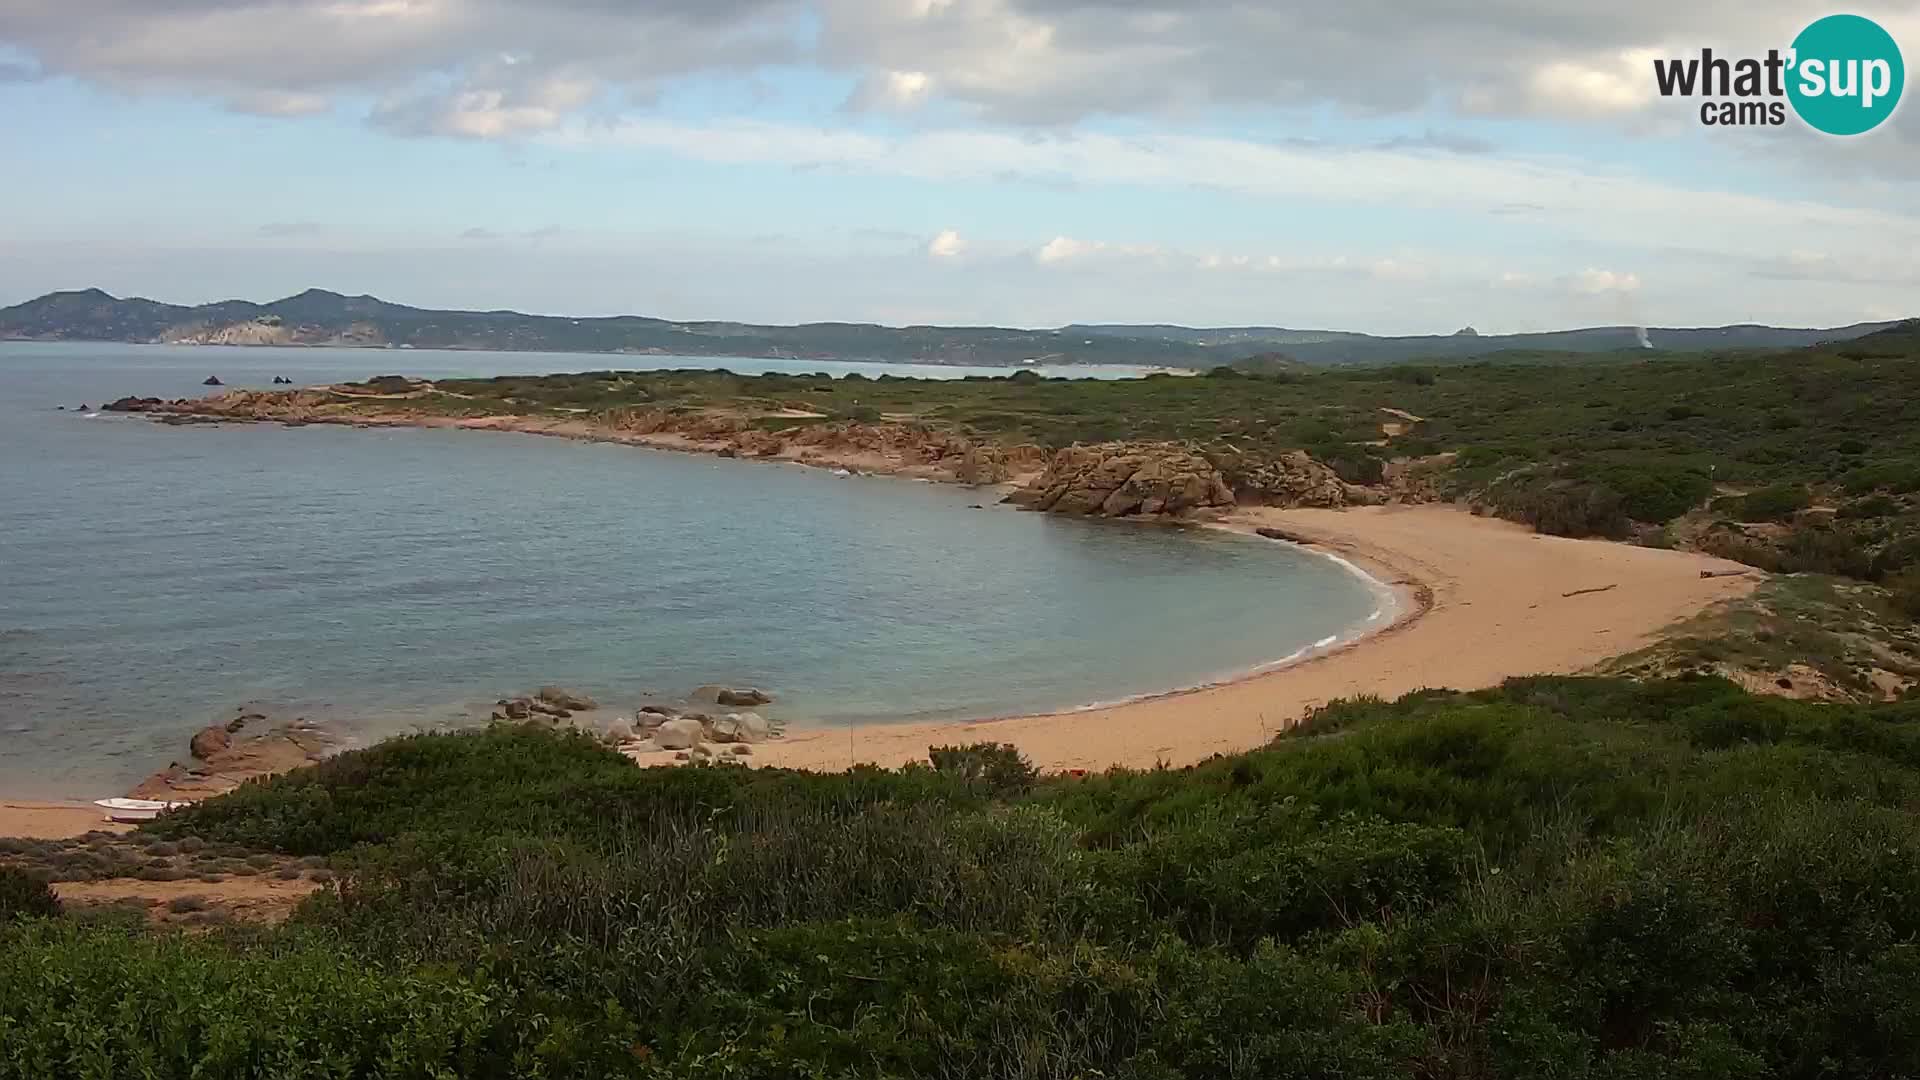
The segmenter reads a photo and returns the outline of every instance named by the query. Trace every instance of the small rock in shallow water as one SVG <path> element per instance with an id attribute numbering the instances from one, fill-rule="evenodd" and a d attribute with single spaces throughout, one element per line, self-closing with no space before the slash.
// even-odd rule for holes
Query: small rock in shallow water
<path id="1" fill-rule="evenodd" d="M 561 687 L 549 685 L 540 687 L 535 697 L 562 709 L 574 711 L 587 711 L 597 708 L 597 702 L 587 696 Z"/>
<path id="2" fill-rule="evenodd" d="M 221 386 L 225 384 L 216 376 L 209 375 L 203 382 L 202 385 L 207 386 Z"/>
<path id="3" fill-rule="evenodd" d="M 715 700 L 718 705 L 735 707 L 765 705 L 773 700 L 771 696 L 757 689 L 747 688 L 745 689 L 722 689 Z"/>

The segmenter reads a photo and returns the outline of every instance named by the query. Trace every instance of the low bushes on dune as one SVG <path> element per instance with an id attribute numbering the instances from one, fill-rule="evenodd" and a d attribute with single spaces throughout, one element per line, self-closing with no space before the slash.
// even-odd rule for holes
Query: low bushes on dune
<path id="1" fill-rule="evenodd" d="M 636 771 L 580 739 L 515 728 L 402 739 L 163 818 L 155 831 L 334 854 L 342 879 L 279 931 L 224 928 L 193 938 L 159 937 L 32 916 L 0 931 L 0 1076 L 156 1076 L 1122 1077 L 1895 1076 L 1920 1058 L 1920 719 L 1909 705 L 1826 706 L 1751 697 L 1722 681 L 1536 678 L 1473 694 L 1437 692 L 1332 705 L 1268 748 L 1187 768 L 1034 779 L 1005 747 L 947 748 L 943 766 L 819 776 L 729 768 Z"/>

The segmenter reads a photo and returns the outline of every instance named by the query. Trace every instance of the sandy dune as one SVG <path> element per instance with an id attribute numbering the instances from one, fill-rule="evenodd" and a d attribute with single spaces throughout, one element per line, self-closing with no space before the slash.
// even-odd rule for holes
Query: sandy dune
<path id="1" fill-rule="evenodd" d="M 1543 536 L 1515 524 L 1476 516 L 1458 508 L 1427 505 L 1340 510 L 1252 509 L 1237 515 L 1231 527 L 1274 526 L 1344 556 L 1403 589 L 1402 618 L 1384 631 L 1329 654 L 1229 684 L 1084 711 L 978 722 L 925 723 L 828 730 L 792 730 L 784 741 L 754 749 L 759 764 L 824 769 L 865 762 L 891 766 L 924 758 L 929 745 L 989 740 L 1013 743 L 1044 769 L 1179 765 L 1256 746 L 1327 700 L 1370 694 L 1389 698 L 1422 688 L 1482 688 L 1519 674 L 1576 672 L 1649 643 L 1665 627 L 1712 604 L 1750 592 L 1762 575 L 1702 579 L 1701 569 L 1740 570 L 1739 564 L 1701 555 Z M 1420 584 L 1432 591 L 1426 611 L 1415 599 Z"/>

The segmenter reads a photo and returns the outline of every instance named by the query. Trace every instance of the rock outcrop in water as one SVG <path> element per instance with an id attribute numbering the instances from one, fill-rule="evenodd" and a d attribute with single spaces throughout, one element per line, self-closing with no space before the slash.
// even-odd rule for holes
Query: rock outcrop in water
<path id="1" fill-rule="evenodd" d="M 554 685 L 540 687 L 535 696 L 537 700 L 562 709 L 572 711 L 589 711 L 599 707 L 597 702 L 589 696 Z"/>
<path id="2" fill-rule="evenodd" d="M 278 774 L 316 762 L 334 749 L 332 739 L 300 718 L 286 721 L 243 705 L 226 723 L 208 725 L 191 736 L 189 763 L 174 762 L 130 790 L 130 797 L 166 800 L 192 800 L 225 793 L 249 779 Z"/>

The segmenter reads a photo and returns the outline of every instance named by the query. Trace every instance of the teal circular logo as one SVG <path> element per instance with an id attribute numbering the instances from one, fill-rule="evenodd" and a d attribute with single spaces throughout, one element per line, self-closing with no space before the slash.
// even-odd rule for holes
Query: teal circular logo
<path id="1" fill-rule="evenodd" d="M 1904 64 L 1898 45 L 1889 33 L 1872 20 L 1857 15 L 1837 14 L 1819 19 L 1802 30 L 1792 43 L 1793 57 L 1787 92 L 1794 109 L 1807 124 L 1826 134 L 1841 136 L 1857 135 L 1875 128 L 1894 112 L 1904 86 Z"/>

